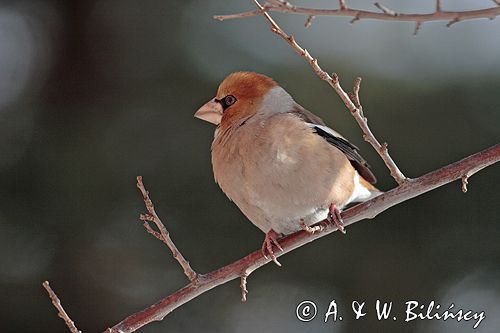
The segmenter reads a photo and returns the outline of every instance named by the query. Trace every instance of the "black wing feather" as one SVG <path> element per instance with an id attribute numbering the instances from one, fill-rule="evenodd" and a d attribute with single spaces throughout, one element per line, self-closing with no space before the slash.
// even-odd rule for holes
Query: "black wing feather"
<path id="1" fill-rule="evenodd" d="M 322 119 L 311 112 L 296 104 L 294 108 L 289 112 L 303 121 L 310 124 L 315 133 L 321 136 L 329 143 L 343 152 L 349 160 L 353 166 L 363 178 L 372 184 L 376 183 L 376 179 L 370 169 L 368 164 L 358 152 L 359 148 L 342 138 L 331 134 L 320 128 L 319 126 L 327 126 Z"/>
<path id="2" fill-rule="evenodd" d="M 359 148 L 354 145 L 348 141 L 340 137 L 335 136 L 319 127 L 313 125 L 312 130 L 313 128 L 314 132 L 322 137 L 329 143 L 344 153 L 351 163 L 364 179 L 365 179 L 372 184 L 376 183 L 376 179 L 372 172 L 371 172 L 369 164 L 366 161 L 358 152 Z"/>

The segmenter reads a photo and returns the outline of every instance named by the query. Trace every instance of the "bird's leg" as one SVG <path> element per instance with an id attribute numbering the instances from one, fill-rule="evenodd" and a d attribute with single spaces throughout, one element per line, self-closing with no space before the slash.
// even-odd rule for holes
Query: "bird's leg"
<path id="1" fill-rule="evenodd" d="M 309 233 L 313 234 L 316 232 L 320 232 L 324 230 L 325 228 L 325 226 L 321 224 L 321 223 L 317 225 L 312 227 L 305 224 L 304 219 L 300 219 L 300 220 L 299 224 L 301 229 Z"/>
<path id="2" fill-rule="evenodd" d="M 274 244 L 280 251 L 283 251 L 283 249 L 280 245 L 277 239 L 280 235 L 272 229 L 268 232 L 267 231 L 262 247 L 262 251 L 263 255 L 267 260 L 266 250 L 269 255 L 275 264 L 281 267 L 281 265 L 274 254 L 274 253 L 272 248 Z"/>
<path id="3" fill-rule="evenodd" d="M 344 235 L 346 232 L 343 223 L 342 216 L 341 218 L 340 212 L 334 203 L 332 203 L 329 208 L 329 213 L 327 219 L 336 226 L 338 230 L 342 232 Z"/>

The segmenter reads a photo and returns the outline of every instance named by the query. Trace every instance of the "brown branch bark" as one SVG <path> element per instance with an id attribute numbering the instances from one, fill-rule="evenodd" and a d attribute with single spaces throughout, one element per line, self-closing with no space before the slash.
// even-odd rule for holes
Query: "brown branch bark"
<path id="1" fill-rule="evenodd" d="M 341 213 L 346 226 L 365 219 L 371 219 L 391 207 L 453 181 L 461 179 L 465 175 L 471 176 L 476 172 L 488 166 L 500 161 L 500 143 L 489 148 L 449 165 L 415 179 L 410 180 L 399 186 L 371 200 L 355 206 Z M 107 330 L 108 333 L 130 333 L 151 322 L 161 320 L 171 312 L 192 299 L 215 287 L 249 274 L 272 260 L 263 258 L 262 251 L 258 250 L 228 265 L 203 275 L 199 274 L 195 280 L 176 292 L 164 298 L 153 305 L 124 319 L 124 320 Z M 319 238 L 336 231 L 334 226 L 328 223 L 323 231 L 312 234 L 305 231 L 300 231 L 279 240 L 284 251 L 275 254 L 280 256 Z M 242 290 L 246 290 L 246 279 L 242 283 Z"/>
<path id="2" fill-rule="evenodd" d="M 498 6 L 483 9 L 463 11 L 442 11 L 439 0 L 436 3 L 436 11 L 426 14 L 400 13 L 390 9 L 378 3 L 377 7 L 381 9 L 381 12 L 355 9 L 346 7 L 337 9 L 320 9 L 303 7 L 297 6 L 272 3 L 267 3 L 264 7 L 265 11 L 299 14 L 310 16 L 335 16 L 352 17 L 354 21 L 361 19 L 372 19 L 390 21 L 400 21 L 420 23 L 434 21 L 448 20 L 449 22 L 454 21 L 461 21 L 482 18 L 492 19 L 500 15 L 500 7 Z M 258 9 L 257 10 L 225 15 L 217 15 L 213 17 L 219 21 L 243 18 L 259 15 L 262 11 Z M 497 5 L 500 3 L 494 0 Z"/>

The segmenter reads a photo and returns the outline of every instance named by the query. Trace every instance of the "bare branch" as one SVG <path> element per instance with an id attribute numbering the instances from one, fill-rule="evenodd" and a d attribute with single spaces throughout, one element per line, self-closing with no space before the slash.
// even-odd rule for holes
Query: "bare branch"
<path id="1" fill-rule="evenodd" d="M 467 188 L 469 175 L 466 174 L 461 177 L 462 186 L 461 188 L 463 193 L 466 193 L 468 189 Z"/>
<path id="2" fill-rule="evenodd" d="M 436 0 L 436 4 L 435 9 L 436 12 L 441 12 L 441 0 Z"/>
<path id="3" fill-rule="evenodd" d="M 398 16 L 399 14 L 393 10 L 392 10 L 377 2 L 375 2 L 374 5 L 378 8 L 385 14 L 391 16 Z"/>
<path id="4" fill-rule="evenodd" d="M 248 291 L 247 288 L 247 280 L 248 274 L 246 273 L 244 273 L 241 275 L 240 286 L 242 294 L 242 298 L 241 301 L 246 303 Z"/>
<path id="5" fill-rule="evenodd" d="M 448 28 L 452 25 L 456 23 L 461 21 L 461 18 L 458 16 L 455 17 L 446 24 L 446 28 L 447 26 Z"/>
<path id="6" fill-rule="evenodd" d="M 282 0 L 268 0 L 269 3 L 274 4 L 278 6 L 291 6 L 291 4 L 286 1 Z"/>
<path id="7" fill-rule="evenodd" d="M 422 23 L 423 22 L 417 21 L 415 23 L 414 35 L 416 36 L 418 33 L 421 27 Z"/>
<path id="8" fill-rule="evenodd" d="M 500 143 L 489 148 L 449 165 L 417 178 L 410 180 L 399 186 L 375 198 L 346 210 L 342 214 L 344 225 L 347 226 L 364 219 L 371 219 L 386 210 L 400 203 L 432 190 L 443 185 L 462 178 L 464 174 L 469 176 L 486 167 L 500 161 Z M 243 258 L 204 275 L 198 275 L 197 280 L 190 283 L 176 292 L 164 298 L 155 304 L 130 316 L 106 331 L 108 333 L 130 333 L 151 322 L 161 320 L 171 312 L 192 299 L 215 287 L 249 274 L 267 263 L 271 262 L 271 258 L 265 259 L 260 249 Z M 278 240 L 284 251 L 275 255 L 281 256 L 312 241 L 325 236 L 337 230 L 332 224 L 323 222 L 325 227 L 322 232 L 314 233 L 309 233 L 305 231 L 300 231 Z M 242 281 L 241 285 L 246 286 L 246 281 Z"/>
<path id="9" fill-rule="evenodd" d="M 347 8 L 345 0 L 339 0 L 339 9 L 342 10 L 346 10 Z"/>
<path id="10" fill-rule="evenodd" d="M 50 286 L 48 281 L 44 281 L 42 284 L 48 293 L 53 305 L 57 309 L 59 317 L 64 320 L 64 321 L 71 333 L 81 333 L 81 331 L 77 329 L 77 328 L 74 323 L 64 309 L 60 301 L 60 300 L 56 294 L 52 289 Z"/>
<path id="11" fill-rule="evenodd" d="M 340 84 L 336 73 L 331 76 L 318 65 L 317 59 L 313 58 L 307 50 L 303 48 L 298 44 L 293 36 L 287 34 L 265 10 L 257 0 L 253 0 L 261 13 L 271 25 L 271 31 L 279 36 L 283 39 L 302 57 L 310 64 L 317 76 L 328 83 L 336 92 L 340 97 L 357 122 L 363 133 L 364 140 L 371 144 L 383 160 L 390 172 L 391 176 L 395 179 L 398 184 L 404 183 L 407 179 L 397 166 L 389 154 L 387 148 L 387 144 L 381 145 L 375 137 L 368 126 L 367 120 L 363 115 L 361 105 L 357 106 L 350 97 L 343 89 Z M 355 90 L 359 91 L 359 87 L 361 80 L 358 78 L 355 84 Z M 359 96 L 355 96 L 355 101 L 359 103 Z"/>
<path id="12" fill-rule="evenodd" d="M 351 19 L 350 24 L 352 24 L 357 21 L 360 20 L 360 16 L 358 14 L 360 13 L 358 13 Z"/>
<path id="13" fill-rule="evenodd" d="M 315 16 L 313 15 L 309 15 L 304 25 L 305 25 L 305 28 L 309 28 L 311 26 L 312 22 L 315 18 Z"/>
<path id="14" fill-rule="evenodd" d="M 156 231 L 152 229 L 151 225 L 148 223 L 150 215 L 141 214 L 140 217 L 141 220 L 144 221 L 143 225 L 148 233 L 150 234 L 159 240 L 163 242 L 164 241 L 162 236 L 161 233 Z"/>
<path id="15" fill-rule="evenodd" d="M 500 0 L 492 0 L 497 5 L 491 8 L 463 11 L 442 11 L 440 1 L 436 1 L 436 10 L 430 13 L 424 14 L 402 13 L 393 11 L 382 5 L 378 4 L 377 6 L 382 12 L 355 9 L 346 7 L 342 8 L 343 1 L 341 0 L 341 5 L 339 9 L 320 9 L 295 6 L 288 3 L 286 6 L 282 5 L 275 5 L 269 2 L 263 6 L 263 11 L 298 14 L 310 16 L 335 16 L 352 17 L 351 23 L 360 19 L 372 19 L 390 21 L 419 22 L 421 24 L 425 22 L 436 21 L 453 21 L 458 17 L 460 21 L 482 18 L 486 18 L 490 19 L 500 15 Z M 213 17 L 219 21 L 242 18 L 260 15 L 262 10 L 256 10 L 226 15 L 217 15 Z"/>
<path id="16" fill-rule="evenodd" d="M 359 96 L 359 92 L 362 79 L 361 77 L 357 77 L 354 82 L 353 87 L 353 91 L 352 98 L 351 98 L 353 102 L 357 108 L 361 108 L 361 105 Z"/>
<path id="17" fill-rule="evenodd" d="M 171 239 L 166 228 L 156 213 L 148 192 L 145 188 L 142 181 L 142 176 L 137 176 L 137 188 L 141 191 L 148 214 L 141 214 L 140 219 L 144 222 L 144 226 L 149 233 L 166 244 L 171 251 L 174 257 L 184 270 L 184 273 L 190 281 L 195 281 L 197 277 L 197 273 L 192 269 L 188 261 L 183 256 Z M 154 222 L 157 227 L 159 232 L 153 230 L 149 224 L 149 222 Z"/>

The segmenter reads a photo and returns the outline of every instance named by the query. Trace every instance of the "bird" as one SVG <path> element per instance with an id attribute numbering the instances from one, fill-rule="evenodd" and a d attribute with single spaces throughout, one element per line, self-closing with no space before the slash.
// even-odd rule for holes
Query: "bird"
<path id="1" fill-rule="evenodd" d="M 336 131 L 327 126 L 321 118 L 299 105 L 286 90 L 268 76 L 252 72 L 235 72 L 230 74 L 220 83 L 215 97 L 199 108 L 193 116 L 216 125 L 211 150 L 211 159 L 215 181 L 227 196 L 251 222 L 265 233 L 262 252 L 265 257 L 269 256 L 280 267 L 272 246 L 283 252 L 279 242 L 280 237 L 302 230 L 312 233 L 323 230 L 324 225 L 314 225 L 327 220 L 345 234 L 340 211 L 350 203 L 366 201 L 382 193 L 375 185 L 376 179 L 365 159 L 358 153 L 359 149 Z"/>

